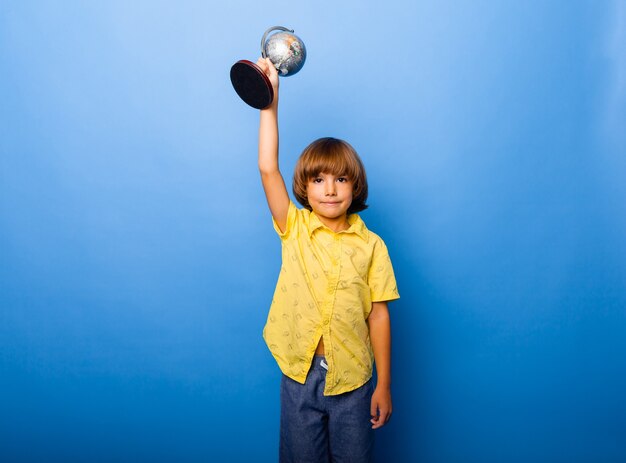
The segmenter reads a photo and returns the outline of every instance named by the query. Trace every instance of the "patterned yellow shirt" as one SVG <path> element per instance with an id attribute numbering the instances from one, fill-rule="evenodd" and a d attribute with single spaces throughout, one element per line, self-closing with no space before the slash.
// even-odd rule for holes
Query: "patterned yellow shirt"
<path id="1" fill-rule="evenodd" d="M 324 395 L 336 395 L 356 389 L 368 381 L 372 375 L 373 357 L 367 321 L 373 302 L 393 300 L 399 298 L 393 271 L 386 246 L 380 237 L 368 230 L 358 214 L 348 216 L 349 230 L 334 232 L 326 227 L 313 212 L 298 208 L 290 201 L 285 232 L 281 232 L 275 221 L 273 226 L 282 240 L 282 266 L 263 335 L 268 346 L 283 373 L 299 383 L 304 383 L 320 338 L 323 338 L 328 369 Z"/>

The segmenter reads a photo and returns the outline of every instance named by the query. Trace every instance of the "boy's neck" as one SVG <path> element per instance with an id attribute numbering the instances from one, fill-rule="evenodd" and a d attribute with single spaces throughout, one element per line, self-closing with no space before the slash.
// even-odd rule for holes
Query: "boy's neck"
<path id="1" fill-rule="evenodd" d="M 323 217 L 323 216 L 316 214 L 318 218 L 322 223 L 325 226 L 334 232 L 338 232 L 343 231 L 349 229 L 350 225 L 348 221 L 348 216 L 347 214 L 334 218 Z"/>

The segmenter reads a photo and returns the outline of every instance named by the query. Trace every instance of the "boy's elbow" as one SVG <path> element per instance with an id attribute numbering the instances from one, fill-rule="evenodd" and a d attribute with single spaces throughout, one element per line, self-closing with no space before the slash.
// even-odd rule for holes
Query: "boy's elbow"
<path id="1" fill-rule="evenodd" d="M 267 165 L 259 163 L 259 170 L 262 177 L 263 178 L 267 178 L 272 176 L 275 175 L 280 172 L 277 166 Z"/>

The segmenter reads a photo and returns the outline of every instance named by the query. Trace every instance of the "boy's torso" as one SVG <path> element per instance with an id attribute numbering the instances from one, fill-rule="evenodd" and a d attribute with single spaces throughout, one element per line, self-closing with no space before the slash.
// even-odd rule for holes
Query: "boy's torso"
<path id="1" fill-rule="evenodd" d="M 369 285 L 370 275 L 386 262 L 372 262 L 377 248 L 387 250 L 378 236 L 368 230 L 358 215 L 350 216 L 351 227 L 345 231 L 336 233 L 320 225 L 318 217 L 304 210 L 292 210 L 296 206 L 290 205 L 290 228 L 282 242 L 282 266 L 264 333 L 267 344 L 283 372 L 294 380 L 303 383 L 309 370 L 311 360 L 323 335 L 324 352 L 329 364 L 325 394 L 332 395 L 355 389 L 368 381 L 372 373 L 372 355 L 367 320 L 372 304 L 372 290 Z M 385 253 L 379 260 L 389 260 Z"/>

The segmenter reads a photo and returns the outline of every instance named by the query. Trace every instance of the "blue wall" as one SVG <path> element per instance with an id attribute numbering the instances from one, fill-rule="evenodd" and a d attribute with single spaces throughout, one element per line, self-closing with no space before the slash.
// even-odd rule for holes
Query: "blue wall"
<path id="1" fill-rule="evenodd" d="M 260 337 L 279 268 L 279 243 L 271 227 L 256 167 L 257 112 L 241 103 L 231 87 L 227 72 L 236 59 L 256 59 L 260 37 L 267 27 L 278 24 L 294 27 L 310 53 L 302 73 L 281 81 L 281 161 L 287 179 L 302 148 L 316 137 L 330 135 L 348 139 L 361 154 L 369 173 L 371 198 L 364 220 L 388 242 L 403 299 L 392 304 L 395 417 L 378 435 L 380 462 L 626 462 L 626 48 L 626 4 L 622 1 L 494 1 L 281 2 L 233 1 L 220 4 L 191 0 L 180 2 L 52 2 L 4 1 L 0 8 L 0 460 L 13 462 L 276 461 L 279 371 Z"/>

